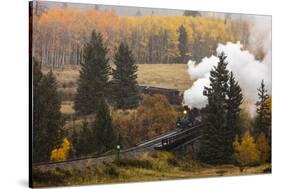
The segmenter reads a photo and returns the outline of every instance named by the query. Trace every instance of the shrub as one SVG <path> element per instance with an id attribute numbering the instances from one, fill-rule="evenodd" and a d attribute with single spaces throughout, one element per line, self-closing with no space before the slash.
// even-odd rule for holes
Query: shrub
<path id="1" fill-rule="evenodd" d="M 262 163 L 266 163 L 269 159 L 269 155 L 270 151 L 268 142 L 264 134 L 262 132 L 257 138 L 256 142 L 257 148 L 260 153 L 260 161 L 261 165 Z"/>
<path id="2" fill-rule="evenodd" d="M 120 173 L 117 166 L 116 165 L 112 163 L 108 163 L 104 162 L 103 164 L 105 165 L 104 170 L 103 172 L 107 174 L 106 175 L 110 176 L 111 177 L 119 177 Z"/>
<path id="3" fill-rule="evenodd" d="M 174 156 L 172 153 L 168 152 L 160 152 L 156 153 L 154 157 L 156 157 L 153 160 L 153 169 L 160 170 L 158 171 L 166 170 L 168 169 L 171 164 L 171 163 L 175 157 Z"/>
<path id="4" fill-rule="evenodd" d="M 131 146 L 144 140 L 149 139 L 164 133 L 170 130 L 175 128 L 177 114 L 173 107 L 169 103 L 166 97 L 162 95 L 155 95 L 151 96 L 145 94 L 143 100 L 138 108 L 133 110 L 115 110 L 113 113 L 113 124 L 123 138 L 122 144 L 124 146 Z"/>
<path id="5" fill-rule="evenodd" d="M 61 169 L 60 168 L 56 168 L 55 170 L 42 171 L 38 169 L 33 169 L 33 178 L 34 182 L 43 183 L 49 183 L 52 185 L 56 185 L 64 183 L 66 179 L 70 177 L 71 175 L 70 171 Z"/>
<path id="6" fill-rule="evenodd" d="M 130 167 L 143 168 L 150 169 L 152 168 L 152 164 L 151 161 L 144 159 L 129 159 L 125 158 L 127 159 L 121 159 L 117 160 L 116 159 L 114 163 L 119 166 L 126 167 Z"/>

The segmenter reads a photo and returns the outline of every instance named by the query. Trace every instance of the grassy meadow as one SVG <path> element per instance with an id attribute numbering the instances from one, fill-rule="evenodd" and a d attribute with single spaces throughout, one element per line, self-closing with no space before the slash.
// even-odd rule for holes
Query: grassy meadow
<path id="1" fill-rule="evenodd" d="M 192 81 L 188 74 L 188 68 L 187 64 L 138 64 L 138 83 L 141 85 L 153 86 L 158 87 L 176 89 L 183 93 L 187 89 L 192 86 Z M 76 92 L 77 82 L 79 75 L 79 66 L 71 66 L 67 67 L 53 70 L 58 82 L 58 91 L 61 93 L 63 102 L 62 101 L 61 111 L 65 114 L 74 114 L 73 105 L 73 100 Z M 47 73 L 50 69 L 44 68 L 42 73 Z"/>

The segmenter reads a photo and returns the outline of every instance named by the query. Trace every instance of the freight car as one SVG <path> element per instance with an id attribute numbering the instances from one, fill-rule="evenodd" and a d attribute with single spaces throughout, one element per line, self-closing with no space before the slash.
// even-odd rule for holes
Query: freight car
<path id="1" fill-rule="evenodd" d="M 180 105 L 182 104 L 183 96 L 178 90 L 174 89 L 160 88 L 159 87 L 143 86 L 139 85 L 138 87 L 140 92 L 144 94 L 152 95 L 156 94 L 160 94 L 165 96 L 171 104 L 176 105 Z"/>

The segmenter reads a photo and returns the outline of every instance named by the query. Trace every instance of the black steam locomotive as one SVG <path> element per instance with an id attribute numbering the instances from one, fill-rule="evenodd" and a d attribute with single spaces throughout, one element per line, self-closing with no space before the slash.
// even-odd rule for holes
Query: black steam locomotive
<path id="1" fill-rule="evenodd" d="M 199 124 L 200 124 L 201 120 L 201 118 L 200 111 L 197 109 L 191 109 L 193 110 L 189 110 L 189 114 L 187 116 L 187 110 L 184 111 L 184 116 L 180 118 L 178 118 L 176 123 L 176 127 L 180 129 L 184 129 L 193 127 Z"/>

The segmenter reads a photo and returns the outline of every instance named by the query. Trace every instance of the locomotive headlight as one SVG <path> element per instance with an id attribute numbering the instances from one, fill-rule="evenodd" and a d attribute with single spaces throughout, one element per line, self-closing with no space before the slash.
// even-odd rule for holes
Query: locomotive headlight
<path id="1" fill-rule="evenodd" d="M 185 114 L 187 114 L 187 111 L 185 110 L 182 112 Z"/>

